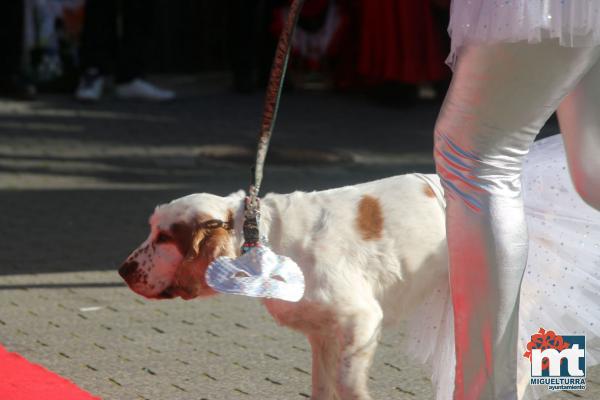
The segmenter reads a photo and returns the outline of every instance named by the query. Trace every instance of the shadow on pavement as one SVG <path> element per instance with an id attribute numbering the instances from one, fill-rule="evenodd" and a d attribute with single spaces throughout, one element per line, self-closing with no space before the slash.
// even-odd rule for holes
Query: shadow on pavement
<path id="1" fill-rule="evenodd" d="M 173 87 L 181 94 L 179 100 L 166 104 L 106 101 L 86 106 L 64 96 L 42 96 L 39 101 L 24 103 L 0 100 L 0 235 L 0 275 L 74 271 L 116 270 L 122 261 L 147 235 L 147 219 L 155 206 L 192 192 L 209 192 L 223 195 L 247 187 L 262 107 L 263 94 L 247 96 L 231 94 L 223 85 L 205 80 L 183 78 L 162 85 Z M 408 108 L 381 107 L 360 96 L 345 96 L 333 93 L 298 92 L 284 94 L 267 164 L 263 194 L 270 191 L 317 190 L 358 183 L 408 172 L 433 172 L 432 153 L 432 132 L 439 104 L 425 104 Z M 548 130 L 557 131 L 555 121 Z"/>
<path id="2" fill-rule="evenodd" d="M 45 284 L 14 284 L 6 285 L 0 284 L 0 291 L 5 290 L 18 290 L 41 289 L 66 289 L 71 288 L 75 289 L 96 288 L 112 288 L 123 287 L 126 285 L 123 283 L 109 282 L 103 282 L 87 283 L 81 282 L 79 283 L 67 283 Z"/>

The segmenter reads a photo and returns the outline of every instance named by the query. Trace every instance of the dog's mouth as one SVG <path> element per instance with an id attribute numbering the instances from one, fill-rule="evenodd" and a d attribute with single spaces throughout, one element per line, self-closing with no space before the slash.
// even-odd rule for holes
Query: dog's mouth
<path id="1" fill-rule="evenodd" d="M 179 288 L 173 287 L 169 287 L 154 297 L 156 299 L 171 299 L 179 297 L 184 300 L 188 300 L 192 299 L 196 297 L 185 290 Z"/>
<path id="2" fill-rule="evenodd" d="M 175 297 L 175 295 L 171 290 L 170 288 L 162 291 L 161 293 L 157 294 L 155 298 L 160 300 L 167 299 L 171 299 Z"/>
<path id="3" fill-rule="evenodd" d="M 172 299 L 178 296 L 175 292 L 173 288 L 169 287 L 157 295 L 156 296 L 155 298 L 158 299 Z"/>

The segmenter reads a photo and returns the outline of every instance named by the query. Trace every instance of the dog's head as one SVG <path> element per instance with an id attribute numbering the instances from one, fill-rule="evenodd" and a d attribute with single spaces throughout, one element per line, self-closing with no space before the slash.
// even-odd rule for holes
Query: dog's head
<path id="1" fill-rule="evenodd" d="M 209 194 L 196 194 L 187 196 L 157 207 L 150 219 L 150 232 L 148 238 L 130 255 L 119 269 L 119 273 L 133 291 L 148 298 L 162 299 L 180 296 L 185 299 L 216 294 L 206 283 L 205 272 L 209 264 L 219 256 L 235 257 L 234 218 L 239 209 L 244 197 L 244 192 L 238 192 L 226 197 L 221 197 Z"/>

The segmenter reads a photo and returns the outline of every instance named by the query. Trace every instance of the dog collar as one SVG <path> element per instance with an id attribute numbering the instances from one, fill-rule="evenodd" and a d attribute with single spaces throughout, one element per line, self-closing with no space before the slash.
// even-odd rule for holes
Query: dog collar
<path id="1" fill-rule="evenodd" d="M 205 221 L 199 225 L 199 228 L 206 229 L 217 229 L 222 228 L 228 230 L 232 230 L 233 228 L 233 224 L 229 221 L 225 221 L 216 219 L 213 219 Z"/>

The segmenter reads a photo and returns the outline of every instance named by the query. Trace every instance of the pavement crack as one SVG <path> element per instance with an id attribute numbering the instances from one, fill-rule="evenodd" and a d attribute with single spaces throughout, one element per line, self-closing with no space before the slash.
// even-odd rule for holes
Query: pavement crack
<path id="1" fill-rule="evenodd" d="M 245 370 L 250 370 L 250 368 L 237 362 L 233 362 L 233 364 L 239 367 L 240 367 Z"/>
<path id="2" fill-rule="evenodd" d="M 165 331 L 159 328 L 152 326 L 151 329 L 152 329 L 158 333 L 163 334 L 165 333 Z"/>
<path id="3" fill-rule="evenodd" d="M 104 346 L 94 342 L 93 345 L 98 348 L 104 350 L 106 350 L 106 346 L 105 348 Z"/>
<path id="4" fill-rule="evenodd" d="M 155 372 L 149 368 L 145 367 L 142 367 L 142 371 L 144 371 L 151 375 L 155 376 L 156 374 L 157 376 L 156 372 Z"/>
<path id="5" fill-rule="evenodd" d="M 293 367 L 294 370 L 303 374 L 310 375 L 311 375 L 310 372 L 307 371 L 301 368 L 297 367 Z"/>
<path id="6" fill-rule="evenodd" d="M 171 386 L 175 387 L 175 388 L 184 392 L 186 392 L 188 391 L 184 388 L 175 384 L 171 384 Z"/>
<path id="7" fill-rule="evenodd" d="M 402 369 L 390 363 L 386 362 L 384 362 L 384 366 L 385 365 L 393 369 L 394 369 L 399 372 L 402 372 Z"/>
<path id="8" fill-rule="evenodd" d="M 123 385 L 113 378 L 109 377 L 108 380 L 114 384 L 120 387 L 124 386 Z"/>
<path id="9" fill-rule="evenodd" d="M 265 380 L 273 384 L 278 385 L 282 385 L 282 383 L 278 381 L 272 379 L 268 377 L 266 377 Z"/>
<path id="10" fill-rule="evenodd" d="M 407 394 L 411 396 L 415 396 L 415 393 L 401 388 L 397 386 L 398 387 L 395 387 L 396 390 L 402 393 Z"/>
<path id="11" fill-rule="evenodd" d="M 216 381 L 217 381 L 217 378 L 216 378 L 205 372 L 205 373 L 202 374 L 202 375 L 211 380 Z"/>

